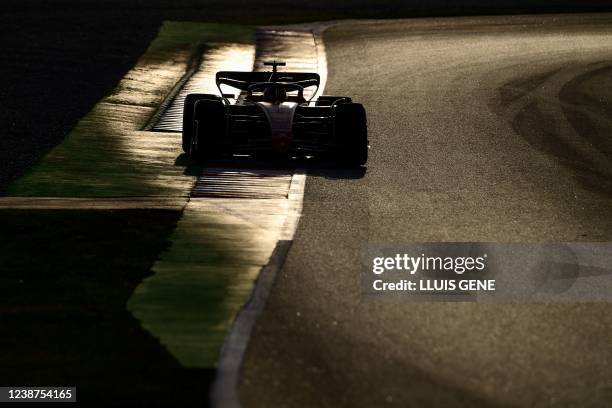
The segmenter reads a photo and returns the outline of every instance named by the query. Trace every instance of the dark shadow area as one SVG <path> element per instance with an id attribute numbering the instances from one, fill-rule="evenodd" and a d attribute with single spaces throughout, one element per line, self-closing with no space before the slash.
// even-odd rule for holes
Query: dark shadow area
<path id="1" fill-rule="evenodd" d="M 0 8 L 0 48 L 3 54 L 0 70 L 0 128 L 2 132 L 0 139 L 0 194 L 10 182 L 21 175 L 47 152 L 61 141 L 76 124 L 101 98 L 110 93 L 156 35 L 162 19 L 153 13 L 146 14 L 132 8 L 110 8 L 100 11 L 49 4 L 45 7 L 40 3 L 33 3 L 17 12 L 9 12 L 11 5 L 5 2 Z"/>
<path id="2" fill-rule="evenodd" d="M 156 339 L 147 333 L 126 309 L 126 303 L 135 288 L 150 272 L 150 268 L 160 252 L 169 245 L 167 238 L 174 229 L 180 213 L 171 211 L 124 210 L 120 211 L 38 210 L 1 210 L 0 215 L 0 286 L 2 290 L 2 306 L 0 310 L 1 350 L 0 377 L 5 385 L 71 385 L 77 387 L 78 402 L 112 406 L 203 406 L 207 396 L 207 387 L 214 374 L 212 370 L 188 369 L 181 366 Z"/>
<path id="3" fill-rule="evenodd" d="M 612 181 L 610 177 L 612 165 L 604 170 L 593 165 L 593 157 L 578 149 L 575 142 L 565 140 L 559 136 L 556 117 L 542 110 L 535 103 L 527 106 L 516 117 L 513 123 L 514 130 L 522 136 L 534 148 L 554 158 L 560 163 L 573 170 L 584 186 L 590 190 L 606 196 L 612 195 Z"/>
<path id="4" fill-rule="evenodd" d="M 94 10 L 102 12 L 112 8 L 120 8 L 124 10 L 154 11 L 170 18 L 181 19 L 188 17 L 199 20 L 204 19 L 231 20 L 234 24 L 246 19 L 256 23 L 269 22 L 275 18 L 273 22 L 286 21 L 308 21 L 335 18 L 390 18 L 424 16 L 489 15 L 493 14 L 526 13 L 590 12 L 609 10 L 612 3 L 606 0 L 599 1 L 561 0 L 552 1 L 542 0 L 499 0 L 495 1 L 477 0 L 462 0 L 458 1 L 440 0 L 381 0 L 343 0 L 332 2 L 324 0 L 256 0 L 252 1 L 236 0 L 151 0 L 144 2 L 133 0 L 79 0 L 57 0 L 50 4 L 42 0 L 17 0 L 6 2 L 6 9 L 13 11 L 42 11 L 68 8 L 78 11 L 89 11 Z"/>
<path id="5" fill-rule="evenodd" d="M 297 159 L 295 160 L 264 160 L 256 159 L 226 160 L 210 163 L 205 165 L 198 163 L 191 159 L 188 155 L 183 153 L 176 158 L 175 165 L 180 166 L 185 168 L 184 174 L 191 176 L 200 176 L 205 167 L 243 169 L 274 170 L 292 172 L 299 170 L 305 171 L 309 175 L 334 179 L 359 179 L 364 177 L 367 171 L 367 166 L 349 168 L 330 161 Z"/>
<path id="6" fill-rule="evenodd" d="M 535 90 L 545 82 L 549 78 L 561 70 L 559 68 L 551 71 L 546 72 L 526 78 L 519 78 L 509 82 L 499 89 L 501 99 L 501 103 L 504 107 L 508 107 L 513 102 Z M 495 107 L 492 108 L 496 110 Z"/>
<path id="7" fill-rule="evenodd" d="M 198 176 L 202 174 L 203 166 L 199 164 L 190 158 L 188 154 L 182 153 L 175 159 L 174 165 L 180 167 L 184 167 L 184 171 L 183 174 L 189 176 Z"/>
<path id="8" fill-rule="evenodd" d="M 612 138 L 610 137 L 612 129 L 612 61 L 605 61 L 605 66 L 591 71 L 575 78 L 564 85 L 560 92 L 559 97 L 562 103 L 565 115 L 575 130 L 609 160 L 612 168 Z"/>

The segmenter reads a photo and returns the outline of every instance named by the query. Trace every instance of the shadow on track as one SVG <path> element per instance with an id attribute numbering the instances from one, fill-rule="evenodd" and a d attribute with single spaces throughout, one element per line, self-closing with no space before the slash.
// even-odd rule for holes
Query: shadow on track
<path id="1" fill-rule="evenodd" d="M 612 62 L 603 61 L 582 67 L 582 70 L 570 66 L 518 81 L 509 82 L 500 89 L 501 103 L 507 107 L 513 104 L 519 107 L 508 119 L 516 133 L 535 149 L 547 155 L 565 167 L 572 170 L 582 185 L 589 190 L 606 197 L 612 196 L 612 144 L 609 135 L 612 130 L 611 110 L 609 104 L 612 82 L 610 74 L 612 70 Z M 564 70 L 586 71 L 557 84 L 554 77 L 560 73 L 564 74 Z M 545 92 L 547 88 L 558 87 L 558 93 Z"/>
<path id="2" fill-rule="evenodd" d="M 324 177 L 330 179 L 343 179 L 350 180 L 363 178 L 367 172 L 367 167 L 363 166 L 351 168 L 344 167 L 335 163 L 327 161 L 295 160 L 279 160 L 275 161 L 250 159 L 246 160 L 228 160 L 216 162 L 205 165 L 193 161 L 188 155 L 183 153 L 178 156 L 175 161 L 175 166 L 185 167 L 184 174 L 191 176 L 199 176 L 205 167 L 240 169 L 275 170 L 291 172 L 302 171 L 311 176 Z"/>

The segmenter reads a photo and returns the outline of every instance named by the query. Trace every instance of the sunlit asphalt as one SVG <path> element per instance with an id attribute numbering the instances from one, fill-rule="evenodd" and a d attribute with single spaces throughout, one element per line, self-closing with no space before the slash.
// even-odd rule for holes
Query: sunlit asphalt
<path id="1" fill-rule="evenodd" d="M 252 338 L 242 374 L 241 397 L 246 407 L 383 406 L 606 406 L 612 398 L 612 308 L 605 304 L 497 305 L 465 304 L 363 304 L 359 295 L 359 248 L 362 241 L 603 241 L 612 239 L 611 129 L 612 15 L 575 15 L 567 16 L 461 18 L 341 25 L 325 32 L 329 74 L 326 94 L 347 94 L 366 105 L 370 122 L 371 156 L 365 173 L 337 170 L 312 170 L 307 179 L 303 216 L 291 250 Z"/>

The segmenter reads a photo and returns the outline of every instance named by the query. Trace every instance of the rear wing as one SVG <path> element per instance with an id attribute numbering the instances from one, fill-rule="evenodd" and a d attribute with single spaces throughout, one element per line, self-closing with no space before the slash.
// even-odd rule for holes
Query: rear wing
<path id="1" fill-rule="evenodd" d="M 305 88 L 313 86 L 319 87 L 320 81 L 320 76 L 316 73 L 288 72 L 250 72 L 228 71 L 221 71 L 216 73 L 216 83 L 219 90 L 221 85 L 227 85 L 243 91 L 247 91 L 249 86 L 255 83 L 272 82 L 289 83 L 299 85 Z"/>

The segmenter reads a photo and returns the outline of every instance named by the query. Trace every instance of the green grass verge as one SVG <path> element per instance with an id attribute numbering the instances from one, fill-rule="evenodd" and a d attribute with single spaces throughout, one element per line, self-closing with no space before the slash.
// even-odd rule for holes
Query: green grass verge
<path id="1" fill-rule="evenodd" d="M 183 366 L 198 368 L 212 368 L 216 366 L 225 337 L 238 313 L 248 298 L 255 279 L 267 259 L 258 245 L 257 231 L 251 231 L 249 225 L 230 224 L 221 214 L 188 206 L 170 239 L 172 245 L 162 253 L 153 267 L 153 275 L 143 281 L 128 301 L 128 308 L 147 330 L 160 340 Z"/>

